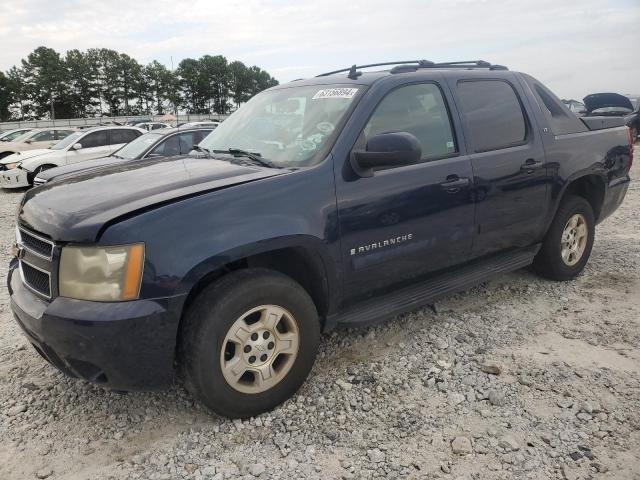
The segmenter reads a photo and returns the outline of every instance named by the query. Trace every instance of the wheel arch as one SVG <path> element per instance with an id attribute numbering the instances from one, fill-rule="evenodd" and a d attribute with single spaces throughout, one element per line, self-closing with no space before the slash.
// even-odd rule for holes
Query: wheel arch
<path id="1" fill-rule="evenodd" d="M 301 285 L 309 295 L 316 306 L 321 323 L 331 309 L 330 301 L 332 288 L 332 279 L 336 275 L 332 270 L 326 247 L 322 247 L 313 240 L 306 239 L 306 242 L 300 242 L 300 238 L 294 239 L 281 239 L 270 246 L 259 248 L 255 246 L 247 246 L 222 255 L 217 255 L 202 262 L 187 273 L 184 278 L 184 283 L 187 294 L 182 307 L 181 316 L 178 328 L 178 333 L 182 330 L 183 320 L 186 312 L 204 288 L 231 272 L 241 269 L 254 268 L 266 268 L 286 275 Z"/>
<path id="2" fill-rule="evenodd" d="M 560 195 L 558 195 L 557 200 L 554 206 L 553 213 L 548 222 L 547 229 L 548 229 L 562 202 L 569 195 L 575 195 L 586 199 L 589 203 L 594 213 L 594 217 L 597 223 L 602 212 L 606 190 L 606 182 L 602 175 L 597 173 L 587 173 L 577 175 L 571 178 L 566 182 Z"/>

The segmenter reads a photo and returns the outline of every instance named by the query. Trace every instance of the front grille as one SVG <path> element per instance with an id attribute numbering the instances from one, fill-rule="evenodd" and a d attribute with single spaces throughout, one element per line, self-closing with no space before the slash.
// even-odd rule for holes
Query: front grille
<path id="1" fill-rule="evenodd" d="M 23 261 L 20 261 L 20 267 L 25 285 L 35 292 L 47 298 L 51 298 L 51 287 L 50 274 L 31 265 Z"/>
<path id="2" fill-rule="evenodd" d="M 54 243 L 44 238 L 31 233 L 21 228 L 20 231 L 20 239 L 23 246 L 35 254 L 48 259 L 52 258 Z"/>

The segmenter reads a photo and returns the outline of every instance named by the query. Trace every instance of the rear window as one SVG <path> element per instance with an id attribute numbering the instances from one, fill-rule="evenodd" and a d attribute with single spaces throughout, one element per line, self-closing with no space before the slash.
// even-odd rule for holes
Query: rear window
<path id="1" fill-rule="evenodd" d="M 527 82 L 531 89 L 539 107 L 553 134 L 556 135 L 584 132 L 588 130 L 582 121 L 578 118 L 574 112 L 579 111 L 580 107 L 584 108 L 584 104 L 577 102 L 574 103 L 574 111 L 565 105 L 556 95 L 534 78 L 526 74 L 522 74 L 523 78 Z"/>
<path id="2" fill-rule="evenodd" d="M 500 149 L 522 144 L 526 140 L 527 129 L 525 117 L 519 100 L 513 88 L 509 83 L 499 80 L 477 80 L 469 81 L 465 80 L 458 83 L 458 93 L 461 100 L 461 111 L 470 132 L 475 152 L 481 152 Z"/>

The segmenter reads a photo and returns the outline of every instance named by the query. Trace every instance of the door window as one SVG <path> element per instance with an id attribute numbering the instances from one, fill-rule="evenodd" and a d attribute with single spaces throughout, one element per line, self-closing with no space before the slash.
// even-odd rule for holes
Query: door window
<path id="1" fill-rule="evenodd" d="M 52 130 L 46 130 L 48 131 L 44 131 L 36 133 L 31 139 L 33 142 L 37 142 L 54 141 L 55 139 L 54 131 Z"/>
<path id="2" fill-rule="evenodd" d="M 139 136 L 141 132 L 137 132 L 132 130 L 119 129 L 121 130 L 111 130 L 111 145 L 125 144 L 130 142 Z"/>
<path id="3" fill-rule="evenodd" d="M 180 154 L 180 141 L 177 135 L 173 135 L 163 142 L 161 143 L 150 152 L 149 156 L 172 156 Z"/>
<path id="4" fill-rule="evenodd" d="M 458 82 L 457 88 L 461 103 L 461 111 L 471 135 L 475 152 L 481 152 L 500 149 L 525 143 L 527 131 L 525 116 L 520 102 L 513 88 L 509 83 L 499 80 L 475 80 Z"/>
<path id="5" fill-rule="evenodd" d="M 75 131 L 73 130 L 56 130 L 55 133 L 56 140 L 60 140 L 64 139 L 72 133 Z"/>
<path id="6" fill-rule="evenodd" d="M 429 83 L 411 85 L 399 88 L 391 92 L 382 100 L 369 120 L 358 142 L 360 146 L 365 146 L 368 139 L 377 134 L 396 132 L 407 132 L 413 134 L 421 144 L 423 161 L 445 157 L 457 152 L 453 130 L 447 106 L 441 91 L 437 85 Z"/>
<path id="7" fill-rule="evenodd" d="M 101 131 L 93 132 L 88 134 L 83 138 L 79 142 L 83 148 L 91 148 L 105 146 L 108 144 L 107 133 L 106 129 Z"/>

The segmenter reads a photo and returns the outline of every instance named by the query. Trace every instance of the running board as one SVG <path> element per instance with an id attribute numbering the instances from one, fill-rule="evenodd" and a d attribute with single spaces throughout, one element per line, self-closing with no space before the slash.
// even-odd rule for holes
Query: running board
<path id="1" fill-rule="evenodd" d="M 499 254 L 486 258 L 477 260 L 465 265 L 430 278 L 422 283 L 405 287 L 380 297 L 361 302 L 337 314 L 327 317 L 325 324 L 325 331 L 329 331 L 337 325 L 363 326 L 378 322 L 408 311 L 414 310 L 429 304 L 442 297 L 467 289 L 485 281 L 501 273 L 513 271 L 531 264 L 541 245 L 537 244 L 526 248 Z"/>

